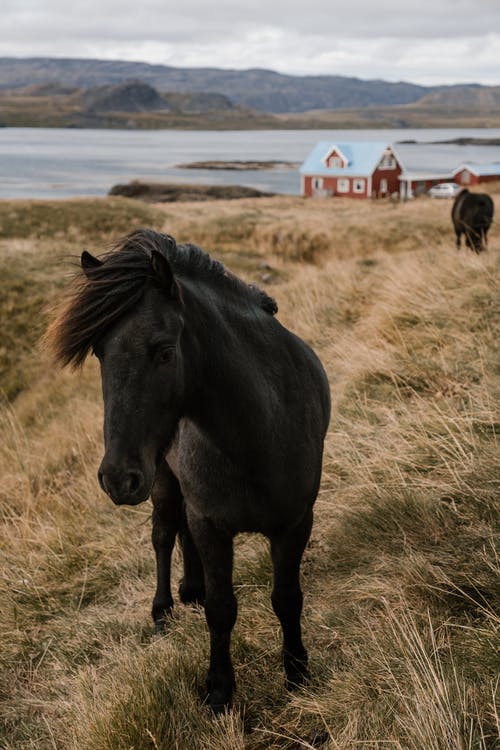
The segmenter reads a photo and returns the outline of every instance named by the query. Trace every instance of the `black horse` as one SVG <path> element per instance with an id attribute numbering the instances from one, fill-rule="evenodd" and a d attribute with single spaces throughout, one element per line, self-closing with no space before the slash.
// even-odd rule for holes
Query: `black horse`
<path id="1" fill-rule="evenodd" d="M 467 247 L 478 253 L 487 249 L 487 235 L 493 219 L 494 211 L 494 204 L 490 195 L 483 193 L 472 193 L 465 187 L 456 196 L 452 209 L 452 221 L 456 237 L 456 246 L 458 250 L 461 245 L 461 233 L 465 235 Z"/>
<path id="2" fill-rule="evenodd" d="M 238 532 L 259 532 L 269 537 L 274 575 L 272 604 L 282 626 L 284 666 L 289 687 L 302 683 L 307 675 L 307 653 L 301 637 L 302 594 L 299 579 L 300 562 L 311 531 L 314 503 L 320 483 L 323 447 L 330 411 L 329 387 L 323 367 L 309 346 L 277 322 L 275 302 L 258 288 L 245 284 L 193 244 L 177 245 L 172 237 L 147 230 L 134 231 L 100 260 L 84 251 L 81 260 L 83 271 L 64 308 L 47 333 L 59 363 L 80 366 L 90 351 L 100 360 L 103 392 L 105 454 L 98 472 L 99 484 L 116 504 L 136 505 L 151 496 L 153 504 L 152 538 L 157 560 L 157 586 L 152 612 L 157 629 L 161 629 L 173 604 L 170 586 L 170 557 L 178 533 L 184 558 L 184 574 L 179 590 L 181 601 L 204 603 L 211 644 L 210 663 L 207 682 L 209 703 L 216 713 L 230 705 L 234 684 L 229 638 L 236 619 L 237 605 L 232 586 L 233 538 Z"/>

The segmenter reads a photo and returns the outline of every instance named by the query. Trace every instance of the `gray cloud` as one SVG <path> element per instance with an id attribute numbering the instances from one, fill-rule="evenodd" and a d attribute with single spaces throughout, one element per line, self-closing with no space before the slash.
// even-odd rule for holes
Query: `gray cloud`
<path id="1" fill-rule="evenodd" d="M 310 0 L 299 4 L 289 0 L 257 0 L 243 4 L 234 0 L 210 3 L 205 0 L 185 0 L 181 3 L 149 0 L 127 5 L 121 0 L 65 0 L 4 0 L 0 30 L 0 45 L 3 55 L 91 57 L 136 60 L 182 66 L 253 67 L 263 67 L 296 74 L 334 74 L 429 83 L 476 82 L 500 84 L 500 2 L 496 0 L 476 0 L 472 7 L 469 0 L 378 0 L 351 0 L 347 3 Z"/>

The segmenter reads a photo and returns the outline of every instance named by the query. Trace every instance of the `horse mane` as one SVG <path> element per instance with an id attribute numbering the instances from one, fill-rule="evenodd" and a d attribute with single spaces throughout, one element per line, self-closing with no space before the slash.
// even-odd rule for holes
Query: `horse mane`
<path id="1" fill-rule="evenodd" d="M 271 315 L 277 312 L 276 302 L 264 292 L 254 285 L 248 285 L 226 270 L 222 263 L 214 259 L 194 244 L 177 245 L 172 237 L 147 229 L 139 229 L 119 240 L 111 250 L 100 258 L 101 264 L 85 269 L 85 273 L 78 273 L 70 287 L 68 295 L 46 332 L 45 340 L 53 352 L 56 361 L 63 366 L 70 365 L 75 368 L 81 366 L 94 345 L 110 326 L 138 303 L 149 285 L 157 283 L 150 259 L 153 251 L 159 252 L 167 258 L 176 277 L 211 281 L 229 290 L 237 291 L 239 296 Z"/>

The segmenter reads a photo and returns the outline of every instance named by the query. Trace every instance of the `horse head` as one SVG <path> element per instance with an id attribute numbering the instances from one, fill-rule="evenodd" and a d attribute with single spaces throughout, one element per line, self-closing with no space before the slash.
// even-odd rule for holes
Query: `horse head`
<path id="1" fill-rule="evenodd" d="M 136 505 L 149 497 L 158 466 L 174 436 L 182 408 L 183 396 L 182 358 L 180 341 L 183 325 L 181 293 L 165 255 L 153 250 L 149 259 L 149 277 L 139 300 L 107 326 L 92 343 L 92 349 L 100 364 L 104 407 L 104 439 L 105 453 L 98 471 L 98 479 L 102 488 L 116 504 Z M 112 259 L 103 262 L 84 252 L 82 256 L 82 268 L 90 283 L 98 288 L 107 276 L 106 266 Z M 127 294 L 125 261 L 120 276 L 115 275 L 117 288 L 122 283 L 122 293 Z M 114 304 L 119 304 L 118 296 Z"/>

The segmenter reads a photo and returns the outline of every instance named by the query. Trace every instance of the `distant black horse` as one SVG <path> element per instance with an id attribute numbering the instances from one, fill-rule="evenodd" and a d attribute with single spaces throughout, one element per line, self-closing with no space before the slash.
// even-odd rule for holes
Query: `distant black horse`
<path id="1" fill-rule="evenodd" d="M 170 560 L 175 538 L 178 533 L 184 557 L 184 574 L 179 591 L 182 602 L 204 602 L 211 643 L 210 663 L 207 682 L 209 703 L 216 713 L 230 704 L 235 680 L 230 655 L 230 635 L 236 619 L 237 605 L 232 586 L 233 538 L 238 532 L 259 532 L 269 537 L 274 573 L 272 604 L 282 626 L 284 665 L 289 686 L 300 684 L 307 675 L 307 653 L 301 639 L 302 594 L 299 581 L 300 561 L 311 531 L 314 503 L 320 482 L 324 438 L 330 418 L 329 386 L 322 366 L 310 347 L 276 321 L 276 302 L 254 286 L 246 285 L 193 244 L 177 245 L 172 237 L 142 229 L 129 235 L 100 261 L 85 251 L 80 259 L 84 273 L 48 335 L 60 363 L 80 366 L 91 351 L 99 358 L 102 376 L 105 454 L 98 472 L 100 485 L 116 504 L 136 505 L 151 496 L 153 504 L 152 538 L 157 560 L 157 587 L 152 612 L 157 629 L 162 628 L 173 603 L 170 587 Z"/>
<path id="2" fill-rule="evenodd" d="M 466 246 L 478 253 L 487 249 L 487 234 L 492 222 L 494 211 L 493 199 L 488 194 L 478 193 L 472 193 L 465 187 L 456 197 L 452 209 L 452 220 L 456 236 L 456 244 L 457 250 L 461 245 L 461 234 L 464 233 L 466 240 Z"/>

